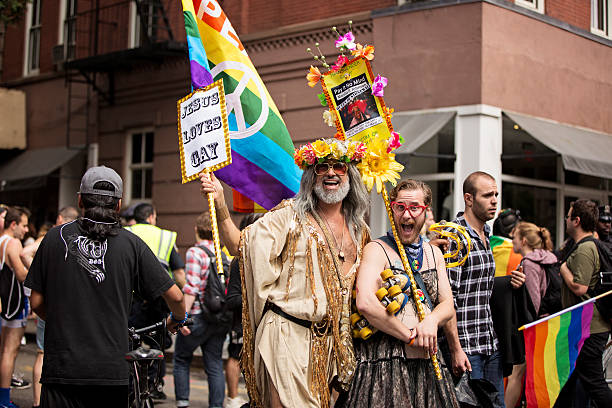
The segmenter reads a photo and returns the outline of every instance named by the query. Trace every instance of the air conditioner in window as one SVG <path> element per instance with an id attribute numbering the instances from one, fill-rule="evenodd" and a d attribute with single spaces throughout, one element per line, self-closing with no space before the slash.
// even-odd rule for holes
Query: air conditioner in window
<path id="1" fill-rule="evenodd" d="M 57 66 L 61 69 L 61 68 L 66 60 L 64 44 L 57 44 L 59 45 L 55 45 L 52 49 L 52 60 L 53 64 Z"/>

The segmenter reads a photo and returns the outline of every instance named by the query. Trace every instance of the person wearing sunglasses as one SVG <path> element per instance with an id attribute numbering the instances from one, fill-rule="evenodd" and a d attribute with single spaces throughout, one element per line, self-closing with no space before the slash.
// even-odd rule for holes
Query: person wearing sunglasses
<path id="1" fill-rule="evenodd" d="M 214 193 L 221 238 L 233 255 L 240 255 L 240 269 L 244 285 L 243 310 L 243 348 L 242 365 L 253 406 L 278 407 L 329 407 L 332 383 L 340 389 L 348 389 L 355 367 L 350 320 L 350 307 L 353 284 L 364 244 L 370 238 L 364 217 L 369 207 L 369 196 L 356 166 L 365 153 L 365 145 L 359 142 L 322 139 L 303 146 L 295 151 L 295 161 L 303 170 L 299 191 L 295 198 L 284 201 L 240 233 L 229 216 L 220 182 L 214 177 L 202 176 L 202 193 Z"/>
<path id="2" fill-rule="evenodd" d="M 426 220 L 427 210 L 431 204 L 432 194 L 430 187 L 421 181 L 408 179 L 400 182 L 390 193 L 393 221 L 410 262 L 417 286 L 423 295 L 421 300 L 427 314 L 423 321 L 419 322 L 410 286 L 403 291 L 409 302 L 395 315 L 390 315 L 375 294 L 382 286 L 381 272 L 386 269 L 392 269 L 396 275 L 404 272 L 397 245 L 391 231 L 366 245 L 356 281 L 356 306 L 360 312 L 377 331 L 367 340 L 355 340 L 355 350 L 357 365 L 353 386 L 343 400 L 335 407 L 459 407 L 451 377 L 446 367 L 442 367 L 443 378 L 438 382 L 429 356 L 438 352 L 437 333 L 439 328 L 450 319 L 454 312 L 452 296 L 442 252 L 436 247 L 426 243 L 419 234 Z"/>

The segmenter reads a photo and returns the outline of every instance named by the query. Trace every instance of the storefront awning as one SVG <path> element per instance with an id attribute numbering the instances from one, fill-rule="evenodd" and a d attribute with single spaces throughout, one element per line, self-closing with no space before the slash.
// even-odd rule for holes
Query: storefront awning
<path id="1" fill-rule="evenodd" d="M 453 110 L 447 112 L 405 113 L 397 113 L 393 115 L 392 122 L 395 131 L 399 133 L 404 137 L 405 143 L 392 153 L 400 154 L 412 153 L 438 133 L 456 114 Z"/>
<path id="2" fill-rule="evenodd" d="M 48 148 L 27 150 L 4 164 L 0 166 L 0 190 L 15 190 L 27 188 L 31 188 L 39 184 L 35 180 L 46 176 L 65 164 L 82 151 L 77 149 L 69 149 L 65 147 Z"/>
<path id="3" fill-rule="evenodd" d="M 504 111 L 506 115 L 538 141 L 561 155 L 565 169 L 583 174 L 605 178 L 612 178 L 612 162 L 610 158 L 612 151 L 612 135 L 606 134 L 562 124 L 552 121 L 510 112 Z"/>

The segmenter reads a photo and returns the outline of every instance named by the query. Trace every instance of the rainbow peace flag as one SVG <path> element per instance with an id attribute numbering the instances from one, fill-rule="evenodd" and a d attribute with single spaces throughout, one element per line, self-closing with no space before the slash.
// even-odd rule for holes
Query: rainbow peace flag
<path id="1" fill-rule="evenodd" d="M 217 177 L 264 208 L 270 209 L 285 198 L 293 197 L 299 189 L 301 171 L 293 161 L 294 148 L 292 140 L 279 112 L 246 52 L 235 31 L 216 0 L 182 0 L 189 52 L 192 86 L 195 90 L 222 78 L 225 90 L 232 151 L 232 164 L 215 172 Z"/>
<path id="2" fill-rule="evenodd" d="M 595 299 L 594 298 L 524 326 L 524 332 L 526 355 L 526 378 L 525 391 L 528 408 L 552 407 L 564 385 L 575 368 L 576 360 L 584 342 L 590 335 L 590 327 Z"/>

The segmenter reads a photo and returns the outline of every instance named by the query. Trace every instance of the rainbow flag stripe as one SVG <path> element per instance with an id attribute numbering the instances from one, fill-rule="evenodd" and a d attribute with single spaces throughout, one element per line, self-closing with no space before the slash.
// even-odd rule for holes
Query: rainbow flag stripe
<path id="1" fill-rule="evenodd" d="M 232 152 L 232 164 L 216 172 L 218 177 L 239 192 L 269 210 L 285 198 L 293 197 L 299 188 L 301 171 L 294 162 L 293 156 L 294 150 L 293 142 L 277 108 L 257 72 L 231 24 L 216 0 L 182 0 L 190 59 L 192 87 L 196 89 L 207 85 L 222 77 L 226 96 Z"/>
<path id="2" fill-rule="evenodd" d="M 514 252 L 513 249 L 512 241 L 506 238 L 498 236 L 490 236 L 490 244 L 494 259 L 496 268 L 495 271 L 495 277 L 510 275 L 512 271 L 516 270 L 520 263 L 522 256 Z"/>
<path id="3" fill-rule="evenodd" d="M 590 336 L 590 326 L 593 313 L 593 299 L 586 302 L 580 306 L 559 314 L 525 329 L 524 333 L 527 365 L 525 390 L 528 408 L 552 407 L 556 400 L 562 388 L 575 368 L 576 360 L 584 342 Z"/>

